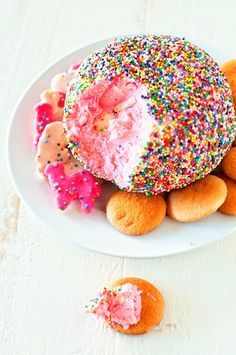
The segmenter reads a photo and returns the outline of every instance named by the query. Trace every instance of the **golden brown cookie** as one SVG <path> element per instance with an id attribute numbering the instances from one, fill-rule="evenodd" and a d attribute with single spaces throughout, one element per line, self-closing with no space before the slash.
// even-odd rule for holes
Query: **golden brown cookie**
<path id="1" fill-rule="evenodd" d="M 230 178 L 233 180 L 236 180 L 236 147 L 233 147 L 228 151 L 226 155 L 222 161 L 222 169 L 225 174 Z"/>
<path id="2" fill-rule="evenodd" d="M 162 196 L 146 196 L 145 194 L 129 192 L 118 190 L 113 193 L 109 199 L 106 207 L 107 217 L 110 223 L 117 229 L 123 233 L 130 235 L 142 235 L 147 233 L 154 229 L 161 224 L 166 215 L 166 205 L 165 201 Z"/>
<path id="3" fill-rule="evenodd" d="M 221 66 L 221 70 L 223 71 L 226 76 L 226 77 L 231 89 L 234 103 L 235 111 L 236 109 L 236 59 L 232 60 L 231 60 L 225 63 Z"/>
<path id="4" fill-rule="evenodd" d="M 225 202 L 220 206 L 219 211 L 225 214 L 229 215 L 236 216 L 236 182 L 224 175 L 220 175 L 220 179 L 221 177 L 224 181 L 227 187 L 227 196 Z"/>
<path id="5" fill-rule="evenodd" d="M 208 175 L 203 179 L 199 180 L 184 188 L 170 192 L 168 196 L 167 203 L 167 214 L 173 219 L 180 222 L 192 222 L 197 221 L 210 215 L 214 213 L 224 202 L 226 198 L 227 194 L 227 189 L 226 185 L 223 180 L 216 176 Z"/>
<path id="6" fill-rule="evenodd" d="M 147 281 L 139 278 L 132 277 L 128 277 L 119 280 L 115 282 L 112 286 L 112 288 L 122 285 L 126 283 L 131 283 L 137 286 L 137 290 L 142 290 L 141 296 L 141 300 L 142 304 L 140 321 L 136 325 L 131 325 L 128 329 L 124 329 L 121 325 L 117 324 L 109 324 L 113 329 L 124 334 L 135 335 L 147 333 L 151 329 L 157 326 L 161 321 L 163 317 L 164 313 L 164 300 L 162 295 L 158 289 L 153 285 Z"/>

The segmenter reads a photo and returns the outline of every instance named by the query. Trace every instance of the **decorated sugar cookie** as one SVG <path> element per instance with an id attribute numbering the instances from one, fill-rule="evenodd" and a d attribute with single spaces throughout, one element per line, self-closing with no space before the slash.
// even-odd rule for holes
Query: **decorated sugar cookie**
<path id="1" fill-rule="evenodd" d="M 36 160 L 38 165 L 38 169 L 40 173 L 43 173 L 46 166 L 47 165 L 54 162 L 60 162 L 64 164 L 71 160 L 72 156 L 70 151 L 67 146 L 68 144 L 64 132 L 62 122 L 54 122 L 47 125 L 44 130 L 40 138 L 38 143 Z M 80 166 L 79 162 L 76 163 Z"/>
<path id="2" fill-rule="evenodd" d="M 68 206 L 73 200 L 77 200 L 80 202 L 82 211 L 88 213 L 93 209 L 94 203 L 101 193 L 101 189 L 99 184 L 91 173 L 83 170 L 70 175 L 65 175 L 65 169 L 63 164 L 58 162 L 49 164 L 45 167 L 44 173 L 47 177 L 55 195 L 56 202 L 59 209 L 65 210 Z"/>

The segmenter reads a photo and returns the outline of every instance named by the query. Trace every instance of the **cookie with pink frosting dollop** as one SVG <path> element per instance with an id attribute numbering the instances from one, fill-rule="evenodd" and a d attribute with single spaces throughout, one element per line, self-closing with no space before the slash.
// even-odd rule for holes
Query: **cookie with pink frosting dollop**
<path id="1" fill-rule="evenodd" d="M 164 301 L 161 294 L 154 285 L 143 279 L 132 277 L 127 277 L 115 282 L 109 289 L 105 288 L 98 296 L 91 300 L 85 308 L 86 312 L 94 314 L 103 319 L 115 330 L 122 333 L 133 335 L 144 334 L 159 324 L 163 318 L 164 308 Z"/>

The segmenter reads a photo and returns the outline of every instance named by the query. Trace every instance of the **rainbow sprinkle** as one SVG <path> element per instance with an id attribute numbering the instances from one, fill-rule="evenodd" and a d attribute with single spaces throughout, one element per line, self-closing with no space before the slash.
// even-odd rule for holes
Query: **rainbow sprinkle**
<path id="1" fill-rule="evenodd" d="M 205 176 L 217 167 L 233 141 L 236 133 L 235 116 L 230 88 L 224 75 L 215 61 L 203 50 L 184 39 L 168 36 L 156 35 L 119 37 L 96 52 L 87 57 L 82 63 L 70 87 L 66 98 L 64 122 L 65 128 L 75 103 L 76 96 L 90 86 L 95 84 L 104 79 L 111 80 L 117 76 L 124 76 L 141 82 L 147 88 L 147 95 L 143 97 L 147 104 L 149 112 L 153 119 L 153 130 L 145 146 L 135 171 L 129 176 L 128 191 L 144 192 L 148 194 L 154 194 L 185 186 L 190 183 Z M 74 155 L 80 160 L 78 144 L 71 143 L 70 146 Z"/>

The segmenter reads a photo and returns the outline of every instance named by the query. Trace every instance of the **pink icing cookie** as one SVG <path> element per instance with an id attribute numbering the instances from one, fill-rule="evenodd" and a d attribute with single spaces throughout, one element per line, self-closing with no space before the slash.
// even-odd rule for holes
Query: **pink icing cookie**
<path id="1" fill-rule="evenodd" d="M 126 283 L 121 286 L 116 287 L 111 290 L 105 288 L 96 298 L 92 299 L 86 307 L 86 311 L 94 314 L 109 321 L 109 322 L 114 323 L 121 325 L 124 329 L 128 329 L 132 325 L 136 324 L 140 321 L 141 309 L 141 296 L 142 291 L 137 291 L 137 286 L 130 283 Z"/>
<path id="2" fill-rule="evenodd" d="M 65 95 L 64 93 L 49 91 L 51 90 L 45 90 L 40 96 L 41 102 L 34 107 L 35 114 L 36 134 L 34 138 L 34 144 L 36 148 L 38 143 L 38 142 L 43 131 L 46 126 L 51 123 L 57 121 L 61 121 L 63 117 L 64 105 L 65 99 Z"/>
<path id="3" fill-rule="evenodd" d="M 36 161 L 38 164 L 38 169 L 40 173 L 43 173 L 46 166 L 47 165 L 53 162 L 57 162 L 66 163 L 72 160 L 72 155 L 67 147 L 67 142 L 66 138 L 64 134 L 63 126 L 62 122 L 58 121 L 57 122 L 53 122 L 47 125 L 44 130 L 40 138 L 38 143 Z M 77 160 L 77 165 L 81 167 L 81 166 Z"/>
<path id="4" fill-rule="evenodd" d="M 83 212 L 88 213 L 93 209 L 95 199 L 98 198 L 101 192 L 101 188 L 93 175 L 87 171 L 83 170 L 75 173 L 69 176 L 65 174 L 64 165 L 58 162 L 49 164 L 45 167 L 44 173 L 48 178 L 50 184 L 55 194 L 57 204 L 58 208 L 62 210 L 66 209 L 69 204 L 74 200 L 79 200 L 81 204 L 81 208 Z"/>
<path id="5" fill-rule="evenodd" d="M 80 66 L 82 62 L 83 61 L 80 61 L 76 63 L 72 63 L 69 67 L 68 72 L 73 72 L 74 73 Z"/>
<path id="6" fill-rule="evenodd" d="M 58 121 L 62 120 L 64 111 L 65 95 L 65 93 L 61 92 L 54 91 L 50 90 L 45 90 L 40 96 L 42 102 L 45 103 L 43 102 L 50 104 L 52 107 L 53 111 L 53 115 L 54 121 Z"/>
<path id="7" fill-rule="evenodd" d="M 47 125 L 55 121 L 53 117 L 53 109 L 51 105 L 47 103 L 39 103 L 34 107 L 35 115 L 35 120 L 36 130 L 37 132 L 34 139 L 34 144 L 37 146 L 39 139 L 42 133 L 46 126 Z"/>

